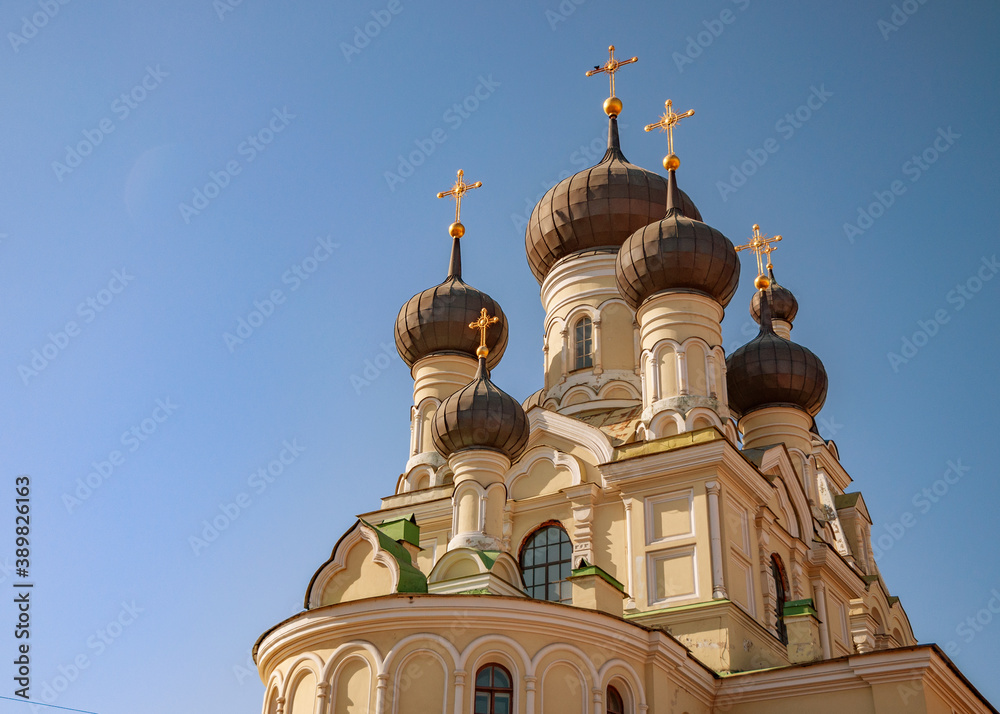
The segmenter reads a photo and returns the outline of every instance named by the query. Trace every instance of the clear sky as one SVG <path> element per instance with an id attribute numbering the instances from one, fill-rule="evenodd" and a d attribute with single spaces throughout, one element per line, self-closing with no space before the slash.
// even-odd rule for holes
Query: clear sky
<path id="1" fill-rule="evenodd" d="M 801 302 L 793 337 L 825 360 L 831 392 L 819 420 L 872 511 L 880 567 L 891 592 L 901 597 L 919 640 L 948 645 L 962 671 L 995 703 L 1000 703 L 1000 612 L 997 550 L 998 250 L 998 3 L 925 0 L 779 4 L 742 0 L 689 3 L 559 0 L 519 3 L 309 2 L 8 0 L 0 10 L 0 162 L 0 480 L 2 589 L 14 583 L 15 476 L 30 475 L 31 693 L 57 705 L 106 714 L 259 711 L 264 688 L 248 667 L 249 648 L 264 630 L 300 610 L 307 581 L 357 514 L 377 508 L 405 466 L 412 381 L 392 346 L 393 319 L 405 299 L 445 278 L 453 205 L 433 196 L 452 185 L 457 168 L 485 184 L 463 203 L 465 278 L 500 301 L 510 321 L 510 343 L 494 381 L 520 399 L 541 387 L 542 307 L 523 252 L 524 222 L 537 198 L 560 178 L 595 163 L 604 151 L 607 80 L 583 75 L 606 60 L 609 43 L 640 61 L 618 74 L 623 150 L 632 162 L 658 171 L 666 137 L 642 132 L 672 98 L 678 111 L 697 110 L 676 132 L 680 183 L 712 226 L 741 243 L 755 224 L 786 237 L 773 257 L 778 278 Z M 755 335 L 747 310 L 753 270 L 745 257 L 742 285 L 723 322 L 727 353 Z M 15 605 L 0 595 L 0 696 L 12 696 Z M 26 712 L 30 706 L 0 699 L 0 712 Z"/>

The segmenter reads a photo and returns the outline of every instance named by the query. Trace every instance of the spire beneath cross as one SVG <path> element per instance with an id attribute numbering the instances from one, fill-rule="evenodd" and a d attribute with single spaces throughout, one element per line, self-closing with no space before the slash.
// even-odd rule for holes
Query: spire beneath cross
<path id="1" fill-rule="evenodd" d="M 672 100 L 668 99 L 665 103 L 665 113 L 661 116 L 660 121 L 644 126 L 646 133 L 658 128 L 662 131 L 666 131 L 668 143 L 668 156 L 664 158 L 663 163 L 664 167 L 668 170 L 676 170 L 680 164 L 679 158 L 674 154 L 673 137 L 673 130 L 680 120 L 694 115 L 695 111 L 692 109 L 680 114 L 675 113 L 672 108 Z"/>
<path id="2" fill-rule="evenodd" d="M 478 181 L 473 184 L 467 184 L 464 180 L 464 171 L 460 169 L 457 173 L 457 180 L 453 187 L 447 191 L 437 193 L 437 198 L 454 197 L 456 204 L 455 222 L 449 228 L 449 234 L 453 237 L 460 238 L 464 235 L 465 231 L 464 225 L 460 222 L 460 214 L 462 197 L 470 190 L 478 188 L 482 186 L 482 182 Z"/>
<path id="3" fill-rule="evenodd" d="M 488 312 L 486 308 L 482 308 L 479 319 L 468 324 L 470 329 L 478 329 L 480 332 L 480 345 L 477 349 L 476 353 L 478 357 L 484 358 L 488 356 L 489 350 L 486 346 L 487 332 L 489 327 L 499 322 L 499 317 L 495 316 L 489 316 Z"/>
<path id="4" fill-rule="evenodd" d="M 778 247 L 773 244 L 782 240 L 782 236 L 778 235 L 771 237 L 761 234 L 759 225 L 754 223 L 752 236 L 746 244 L 736 247 L 737 252 L 748 249 L 753 251 L 757 262 L 758 274 L 754 282 L 755 287 L 760 290 L 766 289 L 770 284 L 770 280 L 765 273 L 765 268 L 773 268 L 770 255 Z M 765 254 L 767 259 L 766 266 L 763 261 Z"/>
<path id="5" fill-rule="evenodd" d="M 619 60 L 614 57 L 615 48 L 613 44 L 609 48 L 609 59 L 603 66 L 597 65 L 593 69 L 586 72 L 586 76 L 590 77 L 600 73 L 605 73 L 609 75 L 610 85 L 610 94 L 608 99 L 604 103 L 604 110 L 611 117 L 617 117 L 620 113 L 622 109 L 622 101 L 615 96 L 615 74 L 622 66 L 636 62 L 639 58 L 634 57 L 624 60 Z"/>

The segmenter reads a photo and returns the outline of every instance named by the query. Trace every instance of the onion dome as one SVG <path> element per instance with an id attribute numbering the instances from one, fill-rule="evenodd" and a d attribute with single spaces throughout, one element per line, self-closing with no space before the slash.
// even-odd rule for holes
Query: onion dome
<path id="1" fill-rule="evenodd" d="M 454 228 L 462 225 L 456 222 L 452 227 L 453 242 L 449 272 L 445 281 L 410 298 L 401 308 L 395 322 L 395 343 L 399 354 L 411 369 L 420 358 L 439 353 L 456 353 L 475 358 L 479 341 L 467 325 L 477 320 L 483 309 L 500 318 L 499 327 L 488 336 L 489 366 L 495 367 L 504 353 L 508 338 L 507 321 L 499 305 L 490 296 L 463 282 L 461 275 L 460 239 L 464 229 Z"/>
<path id="2" fill-rule="evenodd" d="M 767 268 L 770 285 L 765 290 L 771 312 L 772 319 L 785 321 L 791 323 L 797 314 L 798 306 L 797 300 L 791 291 L 777 283 L 773 274 L 773 265 Z M 750 307 L 750 314 L 759 325 L 761 320 L 760 314 L 761 296 L 759 289 L 752 297 Z"/>
<path id="3" fill-rule="evenodd" d="M 524 410 L 518 402 L 491 382 L 485 353 L 489 350 L 482 350 L 477 373 L 473 381 L 443 401 L 436 411 L 432 426 L 432 436 L 435 447 L 446 458 L 455 452 L 471 449 L 487 449 L 501 452 L 513 462 L 524 452 L 529 436 L 528 420 Z"/>
<path id="4" fill-rule="evenodd" d="M 597 248 L 618 249 L 630 234 L 662 217 L 667 195 L 667 182 L 659 175 L 629 163 L 621 151 L 616 116 L 609 119 L 608 148 L 602 160 L 596 165 L 562 180 L 544 194 L 533 210 L 526 229 L 525 242 L 527 257 L 532 272 L 540 284 L 557 260 L 576 252 Z M 684 216 L 701 221 L 701 215 L 691 200 L 681 191 L 677 205 Z"/>
<path id="5" fill-rule="evenodd" d="M 627 238 L 618 253 L 616 271 L 618 288 L 624 299 L 635 308 L 652 295 L 665 291 L 687 291 L 706 294 L 725 307 L 736 292 L 740 271 L 740 265 L 733 243 L 721 233 L 700 220 L 687 215 L 681 207 L 680 192 L 676 185 L 675 168 L 668 171 L 667 212 L 663 219 L 640 228 Z"/>
<path id="6" fill-rule="evenodd" d="M 796 407 L 814 416 L 821 410 L 827 396 L 828 378 L 821 360 L 810 350 L 774 333 L 771 320 L 770 297 L 764 290 L 758 290 L 761 315 L 761 327 L 758 336 L 731 354 L 726 360 L 729 406 L 742 415 L 763 407 L 786 406 Z"/>

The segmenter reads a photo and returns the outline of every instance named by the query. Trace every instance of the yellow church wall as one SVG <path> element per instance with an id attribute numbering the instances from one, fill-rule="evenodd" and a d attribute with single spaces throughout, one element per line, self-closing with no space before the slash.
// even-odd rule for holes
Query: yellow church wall
<path id="1" fill-rule="evenodd" d="M 333 678 L 333 714 L 367 714 L 372 711 L 374 683 L 370 664 L 366 659 L 356 656 L 351 656 L 341 663 Z"/>
<path id="2" fill-rule="evenodd" d="M 545 342 L 546 347 L 545 370 L 545 378 L 544 383 L 546 388 L 551 388 L 561 382 L 563 370 L 562 337 L 558 330 L 552 330 L 546 335 Z"/>
<path id="3" fill-rule="evenodd" d="M 594 564 L 600 567 L 617 580 L 627 586 L 627 563 L 625 517 L 624 504 L 619 500 L 598 505 L 595 509 L 592 531 L 592 544 L 594 556 Z"/>
<path id="4" fill-rule="evenodd" d="M 635 344 L 633 323 L 634 319 L 632 311 L 625 305 L 618 303 L 605 304 L 601 311 L 601 335 L 600 340 L 601 360 L 603 369 L 634 370 L 636 366 Z"/>
<path id="5" fill-rule="evenodd" d="M 323 591 L 321 602 L 324 605 L 382 595 L 392 591 L 392 576 L 385 566 L 375 563 L 372 557 L 374 552 L 372 547 L 366 540 L 361 540 L 351 548 L 346 559 L 344 569 L 337 573 Z"/>
<path id="6" fill-rule="evenodd" d="M 872 700 L 871 692 L 866 687 L 844 691 L 824 691 L 821 696 L 807 695 L 796 697 L 770 698 L 764 701 L 747 702 L 730 705 L 724 695 L 716 706 L 716 711 L 726 711 L 732 714 L 813 714 L 898 714 L 900 709 L 876 709 Z"/>
<path id="7" fill-rule="evenodd" d="M 290 701 L 289 714 L 313 714 L 317 681 L 315 676 L 311 672 L 307 672 L 297 680 L 294 687 L 292 696 L 286 701 Z"/>
<path id="8" fill-rule="evenodd" d="M 542 670 L 541 683 L 540 710 L 550 714 L 577 714 L 585 709 L 585 694 L 586 684 L 579 669 L 569 664 L 559 663 Z"/>
<path id="9" fill-rule="evenodd" d="M 448 689 L 447 662 L 436 652 L 426 650 L 411 653 L 401 658 L 387 694 L 387 712 L 394 714 L 426 714 L 430 712 L 447 711 L 450 707 L 450 699 Z"/>

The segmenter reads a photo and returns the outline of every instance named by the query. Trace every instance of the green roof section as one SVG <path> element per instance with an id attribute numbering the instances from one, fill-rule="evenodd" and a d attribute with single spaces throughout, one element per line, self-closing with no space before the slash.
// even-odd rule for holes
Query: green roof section
<path id="1" fill-rule="evenodd" d="M 492 570 L 493 566 L 500 554 L 500 551 L 476 551 L 476 552 L 481 560 L 487 568 L 487 570 Z"/>
<path id="2" fill-rule="evenodd" d="M 816 616 L 817 614 L 814 608 L 812 599 L 801 599 L 803 600 L 789 601 L 784 603 L 783 610 L 783 614 L 785 617 L 801 615 L 809 615 Z"/>
<path id="3" fill-rule="evenodd" d="M 571 571 L 571 578 L 592 575 L 600 577 L 620 591 L 624 593 L 624 585 L 611 576 L 604 570 L 598 566 L 594 565 L 589 565 L 585 560 L 581 560 L 580 567 Z"/>
<path id="4" fill-rule="evenodd" d="M 419 541 L 420 529 L 413 514 L 410 514 L 401 518 L 384 521 L 376 527 L 378 530 L 391 538 L 395 541 L 404 541 L 419 547 Z"/>
<path id="5" fill-rule="evenodd" d="M 400 593 L 428 593 L 426 576 L 412 564 L 410 553 L 394 539 L 379 528 L 359 518 L 362 527 L 370 528 L 376 535 L 380 548 L 393 557 L 399 567 L 399 580 L 396 591 Z"/>
<path id="6" fill-rule="evenodd" d="M 668 608 L 663 608 L 633 613 L 627 613 L 622 616 L 627 620 L 667 613 L 679 612 L 714 607 L 731 603 L 729 599 L 716 599 L 707 601 L 672 607 Z"/>
<path id="7" fill-rule="evenodd" d="M 839 510 L 845 508 L 849 508 L 855 506 L 860 496 L 860 492 L 855 492 L 851 493 L 839 494 L 834 496 L 835 507 Z"/>

